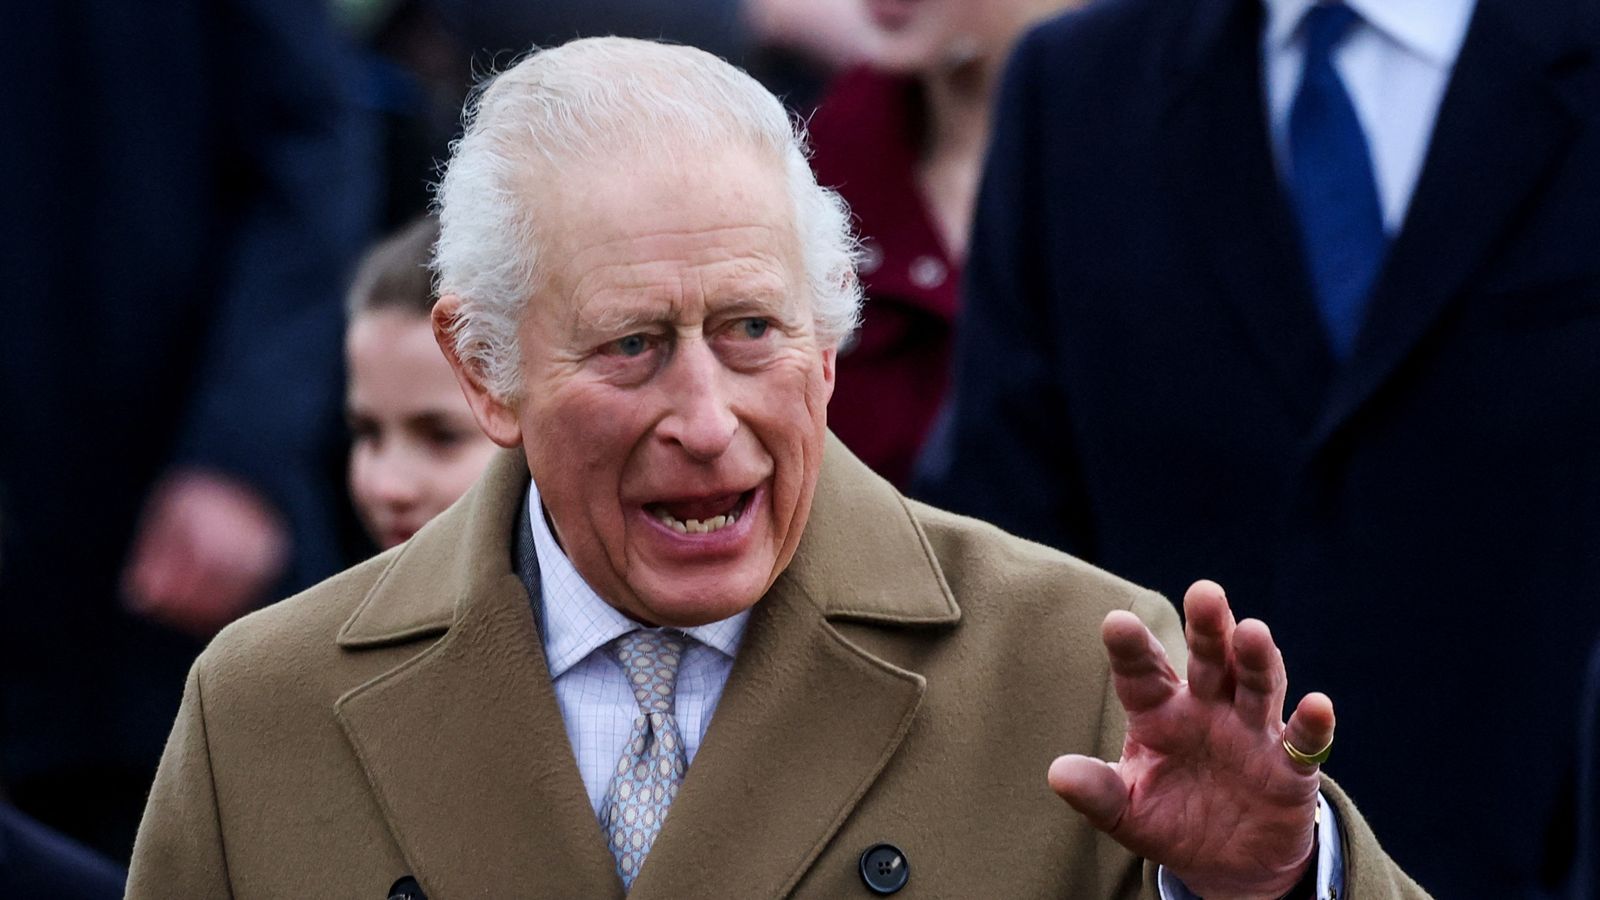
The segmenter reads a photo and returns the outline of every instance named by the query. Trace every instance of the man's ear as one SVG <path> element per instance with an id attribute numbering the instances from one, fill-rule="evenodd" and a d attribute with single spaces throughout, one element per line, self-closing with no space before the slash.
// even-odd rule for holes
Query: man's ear
<path id="1" fill-rule="evenodd" d="M 522 441 L 520 421 L 515 407 L 491 392 L 480 362 L 475 360 L 463 360 L 457 350 L 454 334 L 461 307 L 460 296 L 447 294 L 440 297 L 433 307 L 431 318 L 433 333 L 457 380 L 481 429 L 495 443 L 505 448 L 519 447 Z"/>

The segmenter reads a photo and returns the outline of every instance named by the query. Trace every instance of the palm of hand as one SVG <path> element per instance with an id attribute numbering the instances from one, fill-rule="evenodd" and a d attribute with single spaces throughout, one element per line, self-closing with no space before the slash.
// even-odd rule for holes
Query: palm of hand
<path id="1" fill-rule="evenodd" d="M 1281 744 L 1287 734 L 1297 747 L 1317 749 L 1332 741 L 1332 704 L 1320 693 L 1304 698 L 1286 727 L 1281 719 L 1287 683 L 1282 657 L 1262 622 L 1235 623 L 1219 586 L 1200 581 L 1185 595 L 1186 633 L 1190 654 L 1188 682 L 1179 679 L 1153 635 L 1130 613 L 1113 613 L 1102 628 L 1118 697 L 1129 719 L 1121 760 L 1110 764 L 1084 756 L 1063 756 L 1051 766 L 1050 785 L 1093 824 L 1140 856 L 1164 865 L 1192 891 L 1206 898 L 1277 898 L 1293 888 L 1311 862 L 1319 781 L 1316 768 L 1291 761 Z"/>
<path id="2" fill-rule="evenodd" d="M 1298 772 L 1280 746 L 1282 727 L 1263 729 L 1241 720 L 1228 706 L 1198 699 L 1185 686 L 1160 707 L 1130 716 L 1129 731 L 1116 770 L 1128 787 L 1128 805 L 1111 834 L 1139 855 L 1162 862 L 1186 884 L 1206 897 L 1253 895 L 1280 896 L 1296 883 L 1312 848 L 1318 779 L 1315 773 Z M 1263 878 L 1240 877 L 1243 872 L 1256 872 Z"/>

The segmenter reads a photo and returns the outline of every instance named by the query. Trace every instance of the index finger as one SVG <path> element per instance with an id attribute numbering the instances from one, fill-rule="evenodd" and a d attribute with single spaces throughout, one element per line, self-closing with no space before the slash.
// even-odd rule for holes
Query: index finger
<path id="1" fill-rule="evenodd" d="M 1164 648 L 1140 619 L 1129 611 L 1117 610 L 1108 614 L 1102 625 L 1102 638 L 1107 650 L 1116 691 L 1121 704 L 1130 713 L 1147 710 L 1162 704 L 1178 690 L 1180 680 L 1168 659 Z"/>

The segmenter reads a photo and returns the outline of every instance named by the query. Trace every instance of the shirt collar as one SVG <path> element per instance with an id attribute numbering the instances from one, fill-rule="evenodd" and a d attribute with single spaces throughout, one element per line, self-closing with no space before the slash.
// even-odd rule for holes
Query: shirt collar
<path id="1" fill-rule="evenodd" d="M 1407 50 L 1440 67 L 1451 67 L 1460 50 L 1477 0 L 1343 0 L 1367 24 Z M 1266 37 L 1268 49 L 1279 52 L 1298 37 L 1300 25 L 1316 0 L 1263 0 L 1267 15 Z"/>
<path id="2" fill-rule="evenodd" d="M 530 481 L 527 507 L 539 565 L 542 621 L 541 634 L 551 677 L 558 678 L 573 666 L 616 638 L 642 627 L 601 598 L 580 575 L 556 540 L 545 517 L 537 486 Z M 731 658 L 736 656 L 749 615 L 748 609 L 726 619 L 682 630 L 685 634 Z"/>

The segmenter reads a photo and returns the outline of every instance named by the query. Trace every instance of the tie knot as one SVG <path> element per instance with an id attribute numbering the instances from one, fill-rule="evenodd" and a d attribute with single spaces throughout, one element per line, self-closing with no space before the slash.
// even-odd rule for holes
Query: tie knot
<path id="1" fill-rule="evenodd" d="M 1305 26 L 1306 53 L 1308 60 L 1328 57 L 1358 17 L 1357 13 L 1345 4 L 1336 0 L 1333 2 L 1318 3 L 1307 12 L 1304 20 Z"/>
<path id="2" fill-rule="evenodd" d="M 677 675 L 685 646 L 683 637 L 668 631 L 640 630 L 629 632 L 612 643 L 612 654 L 622 668 L 642 713 L 647 715 L 654 713 L 671 713 L 673 706 Z"/>

